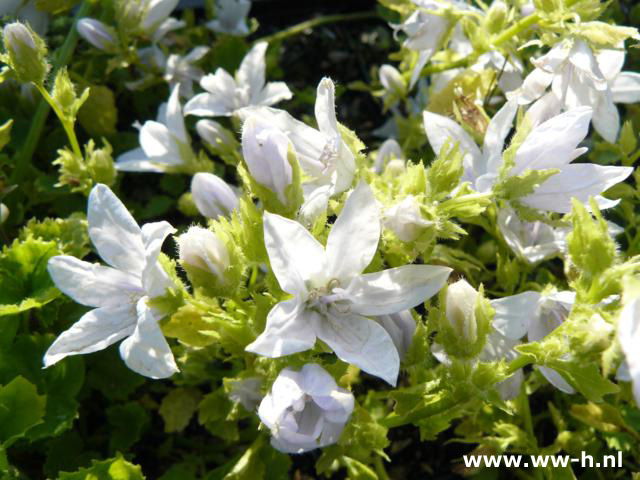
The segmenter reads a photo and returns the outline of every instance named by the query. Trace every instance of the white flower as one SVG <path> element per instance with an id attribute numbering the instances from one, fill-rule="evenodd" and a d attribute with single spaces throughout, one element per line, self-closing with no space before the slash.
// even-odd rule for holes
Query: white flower
<path id="1" fill-rule="evenodd" d="M 228 250 L 222 241 L 211 231 L 205 228 L 193 226 L 176 238 L 179 248 L 179 257 L 181 265 L 187 270 L 198 269 L 203 273 L 208 273 L 214 275 L 218 281 L 224 281 L 224 272 L 230 265 L 230 260 Z"/>
<path id="2" fill-rule="evenodd" d="M 96 48 L 105 52 L 112 53 L 117 50 L 116 32 L 112 28 L 97 20 L 90 18 L 81 18 L 78 22 L 76 27 L 79 35 Z"/>
<path id="3" fill-rule="evenodd" d="M 124 153 L 117 158 L 115 165 L 116 169 L 122 171 L 131 171 L 166 172 L 186 167 L 195 159 L 186 130 L 179 100 L 179 91 L 180 85 L 176 85 L 172 91 L 169 99 L 166 108 L 160 108 L 157 121 L 146 121 L 140 129 L 139 140 L 141 147 Z"/>
<path id="4" fill-rule="evenodd" d="M 367 317 L 393 314 L 416 306 L 441 289 L 452 270 L 446 267 L 423 265 L 408 265 L 374 273 L 362 274 L 376 252 L 380 234 L 380 219 L 375 199 L 369 185 L 362 183 L 352 192 L 331 229 L 325 249 L 300 223 L 266 212 L 264 216 L 265 245 L 269 256 L 271 267 L 282 289 L 294 297 L 274 305 L 268 315 L 265 331 L 245 350 L 273 358 L 307 350 L 313 347 L 317 338 L 326 343 L 341 360 L 352 364 L 395 385 L 399 369 L 399 354 L 390 336 L 379 324 Z"/>
<path id="5" fill-rule="evenodd" d="M 292 94 L 284 82 L 270 82 L 265 84 L 265 72 L 266 68 L 265 55 L 268 46 L 267 42 L 258 42 L 245 56 L 234 78 L 222 68 L 218 68 L 215 73 L 204 76 L 200 81 L 200 85 L 207 92 L 195 95 L 185 106 L 185 115 L 210 116 L 231 116 L 242 108 L 250 106 L 269 106 L 291 98 Z"/>
<path id="6" fill-rule="evenodd" d="M 519 294 L 490 301 L 491 305 L 495 310 L 495 316 L 492 324 L 495 330 L 511 340 L 517 340 L 526 335 L 529 342 L 536 342 L 541 340 L 562 324 L 567 317 L 575 301 L 575 292 L 566 291 L 544 294 L 532 291 L 527 291 Z M 550 383 L 560 390 L 566 393 L 575 393 L 573 387 L 558 373 L 549 367 L 537 366 L 539 370 Z"/>
<path id="7" fill-rule="evenodd" d="M 620 125 L 619 115 L 614 103 L 634 103 L 640 100 L 640 75 L 633 72 L 621 72 L 625 57 L 624 47 L 622 43 L 619 50 L 602 50 L 597 56 L 583 40 L 566 40 L 556 45 L 545 55 L 532 61 L 536 67 L 525 79 L 521 88 L 512 94 L 520 104 L 527 104 L 541 97 L 550 85 L 552 94 L 557 100 L 557 108 L 569 109 L 581 106 L 590 106 L 594 109 L 593 124 L 596 131 L 608 142 L 615 143 Z"/>
<path id="8" fill-rule="evenodd" d="M 220 216 L 230 216 L 232 212 L 238 205 L 238 199 L 235 192 L 226 182 L 216 175 L 209 173 L 199 172 L 194 175 L 191 182 L 191 191 L 193 200 L 199 212 L 204 216 L 209 218 L 216 219 Z"/>
<path id="9" fill-rule="evenodd" d="M 231 35 L 244 36 L 249 33 L 249 28 L 247 24 L 247 16 L 251 7 L 251 0 L 217 0 L 215 10 L 216 18 L 206 23 L 207 28 L 218 33 L 223 33 Z"/>
<path id="10" fill-rule="evenodd" d="M 412 242 L 418 237 L 425 227 L 433 225 L 433 222 L 425 220 L 421 214 L 420 206 L 416 198 L 412 195 L 409 195 L 400 202 L 384 210 L 383 217 L 384 226 L 394 232 L 397 237 L 404 242 Z"/>
<path id="11" fill-rule="evenodd" d="M 571 210 L 571 198 L 576 198 L 583 203 L 588 203 L 589 196 L 594 196 L 601 210 L 617 205 L 618 201 L 609 200 L 601 196 L 603 192 L 628 177 L 633 171 L 631 167 L 603 166 L 589 163 L 571 164 L 573 160 L 585 152 L 587 148 L 577 148 L 578 144 L 586 137 L 593 109 L 586 107 L 578 107 L 536 125 L 516 151 L 514 167 L 509 170 L 508 176 L 519 175 L 527 170 L 558 169 L 558 173 L 553 175 L 536 188 L 532 194 L 523 197 L 519 200 L 530 208 L 568 214 Z M 478 192 L 488 192 L 496 182 L 503 162 L 502 150 L 506 136 L 510 130 L 517 108 L 515 101 L 510 99 L 492 118 L 487 129 L 481 151 L 469 134 L 450 118 L 424 111 L 424 123 L 428 139 L 435 152 L 439 152 L 447 140 L 458 143 L 461 151 L 466 152 L 463 162 L 464 170 L 462 181 L 469 181 Z"/>
<path id="12" fill-rule="evenodd" d="M 271 391 L 263 398 L 258 410 L 258 414 L 263 424 L 271 430 L 272 437 L 271 443 L 274 448 L 285 453 L 301 453 L 332 444 L 337 442 L 354 409 L 354 397 L 350 392 L 337 386 L 336 382 L 323 368 L 316 364 L 305 364 L 299 372 L 288 368 L 281 371 L 271 387 Z"/>
<path id="13" fill-rule="evenodd" d="M 379 79 L 384 89 L 384 93 L 385 107 L 390 107 L 396 103 L 406 94 L 407 86 L 405 81 L 401 74 L 394 66 L 387 64 L 382 64 L 379 69 Z"/>
<path id="14" fill-rule="evenodd" d="M 171 31 L 182 27 L 186 25 L 185 21 L 180 21 L 169 16 L 179 3 L 179 0 L 136 0 L 141 2 L 141 7 L 144 9 L 140 25 L 141 29 L 151 36 L 154 43 L 159 42 L 165 35 Z"/>
<path id="15" fill-rule="evenodd" d="M 187 99 L 193 97 L 193 82 L 199 82 L 205 73 L 200 68 L 194 65 L 200 60 L 209 52 L 209 48 L 204 46 L 197 46 L 184 56 L 173 54 L 169 55 L 166 61 L 164 79 L 169 83 L 170 89 L 174 89 L 179 83 L 181 86 L 180 94 Z"/>
<path id="16" fill-rule="evenodd" d="M 305 175 L 310 178 L 303 186 L 305 202 L 301 209 L 300 216 L 305 222 L 309 222 L 326 209 L 329 198 L 346 190 L 352 185 L 355 173 L 355 160 L 353 154 L 341 136 L 335 112 L 335 86 L 329 78 L 323 78 L 318 85 L 315 106 L 315 116 L 319 130 L 314 129 L 295 119 L 285 111 L 269 108 L 247 108 L 240 112 L 240 118 L 245 119 L 253 115 L 259 117 L 266 123 L 286 134 L 292 143 L 298 160 Z"/>
<path id="17" fill-rule="evenodd" d="M 229 396 L 233 402 L 242 404 L 245 409 L 250 412 L 254 411 L 262 399 L 263 397 L 260 390 L 262 383 L 262 378 L 258 377 L 249 377 L 242 379 L 230 381 L 231 389 Z"/>
<path id="18" fill-rule="evenodd" d="M 166 378 L 178 371 L 172 352 L 157 322 L 163 316 L 147 304 L 148 299 L 162 296 L 173 283 L 158 262 L 158 256 L 164 239 L 176 230 L 166 222 L 147 223 L 141 229 L 126 208 L 107 186 L 98 183 L 89 194 L 87 219 L 89 236 L 99 255 L 109 266 L 89 263 L 67 255 L 52 257 L 48 263 L 48 270 L 57 288 L 77 302 L 95 309 L 88 312 L 58 337 L 45 353 L 44 367 L 51 366 L 67 356 L 99 351 L 120 340 L 125 339 L 120 345 L 120 354 L 128 367 L 139 374 L 152 378 Z"/>
<path id="19" fill-rule="evenodd" d="M 256 182 L 274 192 L 283 205 L 287 205 L 286 189 L 291 184 L 293 172 L 288 159 L 288 155 L 291 145 L 290 141 L 284 133 L 274 127 L 257 115 L 248 118 L 244 123 L 242 131 L 242 148 L 243 156 L 249 172 Z"/>
<path id="20" fill-rule="evenodd" d="M 393 166 L 393 168 L 401 171 L 405 169 L 405 159 L 404 154 L 400 146 L 396 140 L 390 137 L 389 139 L 385 140 L 379 148 L 375 157 L 374 170 L 377 174 L 382 174 L 387 166 Z"/>

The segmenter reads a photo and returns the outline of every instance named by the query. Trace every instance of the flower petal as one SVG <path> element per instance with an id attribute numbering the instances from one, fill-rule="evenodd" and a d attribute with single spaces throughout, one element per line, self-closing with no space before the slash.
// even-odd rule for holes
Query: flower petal
<path id="1" fill-rule="evenodd" d="M 340 136 L 335 110 L 335 86 L 330 78 L 326 77 L 319 82 L 317 89 L 317 93 L 315 105 L 315 115 L 319 130 L 326 135 L 331 137 Z"/>
<path id="2" fill-rule="evenodd" d="M 568 394 L 574 394 L 575 390 L 558 372 L 550 368 L 542 366 L 538 366 L 536 367 L 545 378 L 555 387 L 561 391 Z"/>
<path id="3" fill-rule="evenodd" d="M 329 277 L 338 279 L 345 285 L 356 275 L 360 274 L 369 264 L 376 252 L 381 230 L 380 216 L 375 198 L 371 188 L 363 181 L 349 196 L 342 210 L 332 227 L 327 240 L 326 250 L 328 263 L 327 268 Z"/>
<path id="4" fill-rule="evenodd" d="M 87 215 L 89 236 L 102 259 L 115 268 L 137 275 L 141 274 L 144 267 L 144 247 L 140 228 L 125 206 L 105 184 L 98 184 L 91 190 L 88 201 L 88 210 Z"/>
<path id="5" fill-rule="evenodd" d="M 273 105 L 282 101 L 291 99 L 293 95 L 285 82 L 268 82 L 254 99 L 254 104 L 258 105 L 269 106 Z"/>
<path id="6" fill-rule="evenodd" d="M 189 141 L 185 127 L 183 114 L 179 96 L 180 84 L 178 83 L 173 89 L 171 93 L 167 104 L 166 119 L 166 125 L 170 134 L 181 142 L 188 143 Z"/>
<path id="7" fill-rule="evenodd" d="M 315 328 L 318 321 L 318 314 L 312 311 L 304 310 L 303 306 L 295 299 L 291 299 L 276 304 L 268 314 L 265 330 L 257 337 L 255 341 L 248 345 L 244 350 L 271 358 L 275 358 L 307 350 L 313 348 L 316 339 Z"/>
<path id="8" fill-rule="evenodd" d="M 80 304 L 93 307 L 114 307 L 128 301 L 132 295 L 143 295 L 143 289 L 139 278 L 126 272 L 97 264 L 88 263 L 71 256 L 53 256 L 48 262 L 47 269 L 57 288 Z"/>
<path id="9" fill-rule="evenodd" d="M 299 223 L 275 214 L 264 212 L 264 230 L 265 244 L 272 269 L 282 289 L 287 292 L 296 295 L 306 292 L 305 282 L 310 280 L 323 273 L 325 269 L 325 252 L 321 244 Z"/>
<path id="10" fill-rule="evenodd" d="M 571 198 L 576 198 L 581 202 L 587 204 L 590 196 L 597 196 L 613 186 L 625 180 L 633 171 L 632 167 L 603 166 L 592 164 L 572 164 L 564 166 L 560 172 L 552 176 L 538 187 L 533 193 L 522 198 L 522 203 L 536 209 L 561 213 L 569 213 L 571 209 Z M 603 205 L 607 208 L 612 206 L 609 201 Z"/>
<path id="11" fill-rule="evenodd" d="M 137 309 L 137 324 L 133 333 L 119 345 L 120 354 L 126 365 L 132 370 L 141 375 L 154 379 L 167 378 L 179 371 L 172 352 L 164 336 L 152 311 L 146 304 L 146 297 L 138 300 Z"/>
<path id="12" fill-rule="evenodd" d="M 170 278 L 158 262 L 158 257 L 163 243 L 167 236 L 177 231 L 166 221 L 145 224 L 142 228 L 142 235 L 145 248 L 145 266 L 142 275 L 142 283 L 148 296 L 152 298 L 163 295 L 171 284 Z"/>
<path id="13" fill-rule="evenodd" d="M 441 266 L 421 265 L 405 265 L 405 266 L 389 269 L 379 272 L 366 274 L 355 277 L 349 285 L 346 291 L 353 303 L 352 310 L 362 315 L 378 315 L 392 314 L 418 305 L 438 292 L 444 285 L 453 269 Z"/>
<path id="14" fill-rule="evenodd" d="M 513 175 L 518 175 L 529 169 L 537 169 L 558 168 L 569 163 L 574 159 L 573 154 L 578 144 L 586 137 L 593 112 L 590 107 L 579 107 L 553 117 L 534 128 L 516 152 L 515 165 L 508 174 Z"/>
<path id="15" fill-rule="evenodd" d="M 501 163 L 502 153 L 504 142 L 513 125 L 513 120 L 518 109 L 518 105 L 516 101 L 510 100 L 503 105 L 493 117 L 489 123 L 485 134 L 483 146 L 483 155 L 485 159 L 486 165 L 485 169 L 479 173 L 485 173 L 487 168 L 491 171 L 497 173 Z"/>
<path id="16" fill-rule="evenodd" d="M 633 381 L 633 391 L 636 402 L 640 404 L 640 351 L 637 346 L 640 345 L 640 298 L 636 298 L 631 301 L 627 301 L 619 316 L 617 337 L 628 364 L 628 372 Z"/>
<path id="17" fill-rule="evenodd" d="M 512 340 L 517 340 L 523 337 L 527 332 L 529 327 L 530 319 L 538 314 L 538 306 L 541 296 L 538 292 L 529 291 L 514 295 L 493 300 L 490 302 L 495 311 L 495 315 L 492 324 L 494 329 L 506 337 Z"/>
<path id="18" fill-rule="evenodd" d="M 132 334 L 135 328 L 136 321 L 135 308 L 131 303 L 120 302 L 119 306 L 113 306 L 98 308 L 90 311 L 85 314 L 67 330 L 58 336 L 45 354 L 43 360 L 45 368 L 53 365 L 67 356 L 90 353 L 102 350 L 114 343 Z"/>
<path id="19" fill-rule="evenodd" d="M 640 73 L 632 72 L 622 72 L 612 81 L 611 89 L 614 103 L 635 103 L 640 102 Z"/>
<path id="20" fill-rule="evenodd" d="M 244 57 L 236 74 L 237 83 L 239 87 L 248 87 L 252 100 L 260 94 L 265 84 L 265 72 L 266 68 L 265 55 L 268 46 L 267 42 L 257 42 Z"/>
<path id="21" fill-rule="evenodd" d="M 173 140 L 169 128 L 164 124 L 148 119 L 140 129 L 139 137 L 140 145 L 147 156 L 152 158 L 155 157 L 166 159 L 171 163 L 171 159 L 175 159 L 174 163 L 179 163 L 180 156 L 178 147 Z"/>
<path id="22" fill-rule="evenodd" d="M 114 167 L 119 171 L 138 172 L 153 172 L 160 173 L 166 171 L 168 165 L 164 165 L 154 158 L 154 161 L 151 161 L 142 148 L 137 148 L 126 152 L 117 157 Z"/>
<path id="23" fill-rule="evenodd" d="M 398 352 L 391 338 L 384 328 L 374 321 L 356 314 L 341 316 L 325 317 L 318 323 L 317 336 L 331 348 L 341 360 L 356 365 L 364 371 L 383 379 L 392 386 L 396 385 L 400 362 Z"/>
<path id="24" fill-rule="evenodd" d="M 620 119 L 618 111 L 612 99 L 611 92 L 607 91 L 600 94 L 596 103 L 592 121 L 594 129 L 609 143 L 614 143 L 616 142 L 620 126 Z"/>

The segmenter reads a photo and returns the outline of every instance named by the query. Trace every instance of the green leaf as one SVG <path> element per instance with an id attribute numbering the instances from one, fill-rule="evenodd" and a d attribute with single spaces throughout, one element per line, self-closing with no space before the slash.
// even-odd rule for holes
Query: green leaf
<path id="1" fill-rule="evenodd" d="M 60 254 L 56 242 L 41 241 L 30 237 L 22 241 L 17 239 L 9 246 L 5 246 L 0 254 L 0 275 L 3 279 L 3 287 L 0 291 L 0 316 L 18 313 L 34 308 L 38 308 L 58 297 L 60 293 L 54 286 L 46 269 L 48 259 L 55 255 Z"/>
<path id="2" fill-rule="evenodd" d="M 187 426 L 191 418 L 197 409 L 200 401 L 201 395 L 199 390 L 191 388 L 178 388 L 171 391 L 162 401 L 159 412 L 164 421 L 165 428 L 165 432 L 180 432 Z"/>
<path id="3" fill-rule="evenodd" d="M 138 402 L 131 402 L 123 405 L 116 405 L 112 406 L 107 409 L 107 416 L 111 429 L 111 436 L 109 441 L 110 451 L 126 451 L 140 439 L 142 432 L 150 420 L 147 412 Z"/>
<path id="4" fill-rule="evenodd" d="M 0 440 L 5 446 L 9 445 L 16 439 L 21 437 L 31 427 L 41 422 L 45 411 L 46 397 L 38 394 L 35 385 L 34 385 L 19 375 L 9 383 L 0 388 Z"/>
<path id="5" fill-rule="evenodd" d="M 144 480 L 145 478 L 140 467 L 126 461 L 119 453 L 115 458 L 99 461 L 93 461 L 91 467 L 87 468 L 83 468 L 75 472 L 63 472 L 59 475 L 58 480 Z"/>

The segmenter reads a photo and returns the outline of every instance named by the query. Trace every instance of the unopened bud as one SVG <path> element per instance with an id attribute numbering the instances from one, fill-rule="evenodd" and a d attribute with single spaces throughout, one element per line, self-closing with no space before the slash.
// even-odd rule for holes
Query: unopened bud
<path id="1" fill-rule="evenodd" d="M 0 204 L 0 225 L 4 223 L 7 219 L 8 218 L 10 213 L 9 209 L 5 204 L 1 203 Z"/>
<path id="2" fill-rule="evenodd" d="M 503 30 L 508 14 L 508 6 L 503 2 L 499 0 L 493 2 L 487 12 L 485 18 L 485 24 L 489 33 L 494 34 L 501 32 Z"/>
<path id="3" fill-rule="evenodd" d="M 204 140 L 205 144 L 213 154 L 220 156 L 225 162 L 233 165 L 237 164 L 238 158 L 239 144 L 232 132 L 225 128 L 217 122 L 212 120 L 205 119 L 196 122 L 196 129 L 199 135 Z"/>
<path id="4" fill-rule="evenodd" d="M 446 299 L 446 316 L 447 320 L 456 333 L 471 343 L 475 342 L 477 338 L 477 327 L 475 319 L 475 306 L 478 293 L 466 280 L 462 279 L 448 287 Z"/>
<path id="5" fill-rule="evenodd" d="M 404 242 L 411 242 L 417 239 L 422 232 L 424 228 L 433 225 L 433 222 L 424 219 L 421 213 L 420 206 L 417 200 L 413 195 L 409 195 L 399 203 L 389 208 L 384 211 L 384 226 L 393 231 L 398 238 Z"/>
<path id="6" fill-rule="evenodd" d="M 89 140 L 86 147 L 86 162 L 88 170 L 94 183 L 100 183 L 105 184 L 108 186 L 112 185 L 116 177 L 116 172 L 112 155 L 112 148 L 110 144 L 104 140 L 104 147 L 96 149 L 93 140 Z"/>
<path id="7" fill-rule="evenodd" d="M 3 32 L 3 38 L 6 54 L 3 61 L 7 62 L 20 82 L 33 82 L 37 84 L 42 84 L 48 71 L 49 66 L 46 60 L 46 46 L 43 40 L 27 26 L 18 22 L 14 22 L 5 26 Z"/>
<path id="8" fill-rule="evenodd" d="M 225 271 L 230 265 L 229 253 L 223 242 L 211 231 L 201 227 L 194 226 L 189 228 L 187 232 L 177 237 L 180 263 L 187 273 L 194 286 L 208 286 L 213 282 L 219 284 L 225 281 Z"/>
<path id="9" fill-rule="evenodd" d="M 404 171 L 405 163 L 404 155 L 400 146 L 396 140 L 391 138 L 383 142 L 377 153 L 374 165 L 374 171 L 379 174 L 383 173 L 386 166 L 390 166 L 393 161 L 393 167 L 397 166 L 395 161 L 399 161 L 399 167 Z"/>
<path id="10" fill-rule="evenodd" d="M 292 183 L 293 175 L 292 168 L 288 158 L 290 148 L 292 149 L 291 143 L 285 134 L 271 126 L 257 116 L 251 116 L 245 121 L 242 131 L 242 150 L 245 162 L 250 174 L 256 182 L 275 193 L 278 199 L 283 205 L 287 205 L 286 189 Z"/>
<path id="11" fill-rule="evenodd" d="M 238 199 L 235 193 L 232 189 L 224 180 L 213 174 L 200 172 L 193 176 L 191 184 L 191 191 L 193 200 L 198 210 L 203 216 L 214 219 L 220 216 L 229 216 L 238 204 Z"/>
<path id="12" fill-rule="evenodd" d="M 383 64 L 379 70 L 379 79 L 386 91 L 393 95 L 400 96 L 406 91 L 406 82 L 400 72 L 394 67 L 388 64 Z"/>
<path id="13" fill-rule="evenodd" d="M 116 33 L 112 28 L 97 20 L 90 18 L 83 18 L 78 21 L 77 26 L 77 30 L 80 36 L 96 48 L 109 53 L 114 53 L 117 49 Z"/>

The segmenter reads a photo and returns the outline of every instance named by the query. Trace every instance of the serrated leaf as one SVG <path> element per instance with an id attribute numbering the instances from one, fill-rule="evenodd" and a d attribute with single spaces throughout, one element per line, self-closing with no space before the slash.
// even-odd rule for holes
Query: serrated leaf
<path id="1" fill-rule="evenodd" d="M 115 458 L 99 461 L 94 460 L 90 468 L 83 468 L 75 472 L 61 472 L 57 480 L 143 480 L 145 479 L 140 466 L 127 462 L 119 453 Z"/>
<path id="2" fill-rule="evenodd" d="M 14 441 L 22 436 L 31 427 L 41 422 L 45 411 L 46 397 L 42 395 L 38 395 L 36 387 L 31 383 L 21 376 L 18 376 L 9 383 L 0 388 L 0 441 L 6 446 L 10 445 Z"/>

